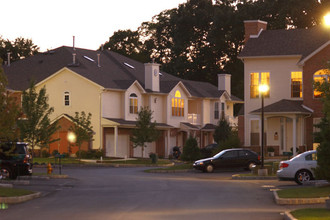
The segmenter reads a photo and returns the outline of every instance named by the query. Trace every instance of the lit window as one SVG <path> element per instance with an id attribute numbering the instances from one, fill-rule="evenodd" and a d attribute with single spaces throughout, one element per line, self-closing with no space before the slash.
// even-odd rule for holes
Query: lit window
<path id="1" fill-rule="evenodd" d="M 130 106 L 130 113 L 133 114 L 137 114 L 138 112 L 138 98 L 136 94 L 134 93 L 132 93 L 129 98 Z"/>
<path id="2" fill-rule="evenodd" d="M 68 92 L 64 92 L 64 105 L 66 106 L 70 106 L 70 93 Z"/>
<path id="3" fill-rule="evenodd" d="M 219 102 L 215 102 L 214 109 L 214 119 L 219 119 Z"/>
<path id="4" fill-rule="evenodd" d="M 314 83 L 318 83 L 317 82 L 321 83 L 326 82 L 324 81 L 330 82 L 330 71 L 326 69 L 321 69 L 323 70 L 320 70 L 315 73 L 314 74 Z M 322 93 L 321 92 L 316 90 L 315 88 L 314 91 L 314 98 L 320 98 Z"/>
<path id="5" fill-rule="evenodd" d="M 291 72 L 291 97 L 294 98 L 301 98 L 302 96 L 302 72 Z"/>
<path id="6" fill-rule="evenodd" d="M 254 73 L 250 73 L 250 98 L 259 98 L 259 86 L 260 84 L 264 84 L 269 86 L 269 79 L 270 73 L 268 72 L 260 72 L 262 73 L 256 72 L 252 72 Z M 268 92 L 264 94 L 264 97 L 269 97 L 270 94 L 268 89 Z"/>
<path id="7" fill-rule="evenodd" d="M 177 90 L 175 93 L 175 98 L 172 98 L 172 116 L 182 116 L 180 117 L 184 116 L 184 99 L 181 99 L 181 95 L 180 91 Z"/>

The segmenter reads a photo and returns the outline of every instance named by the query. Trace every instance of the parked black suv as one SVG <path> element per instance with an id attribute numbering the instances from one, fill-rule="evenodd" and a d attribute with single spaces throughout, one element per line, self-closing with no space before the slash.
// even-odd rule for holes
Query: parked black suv
<path id="1" fill-rule="evenodd" d="M 193 165 L 194 169 L 200 170 L 204 172 L 213 172 L 214 169 L 221 168 L 239 168 L 252 169 L 253 166 L 256 165 L 260 164 L 260 160 L 258 154 L 248 149 L 237 148 L 235 149 L 230 149 L 224 150 L 212 157 L 196 161 Z"/>
<path id="2" fill-rule="evenodd" d="M 32 173 L 32 166 L 30 163 L 30 156 L 27 149 L 27 144 L 25 143 L 19 142 L 3 143 L 4 142 L 0 143 L 0 179 L 15 179 L 18 177 L 16 176 L 31 175 Z"/>

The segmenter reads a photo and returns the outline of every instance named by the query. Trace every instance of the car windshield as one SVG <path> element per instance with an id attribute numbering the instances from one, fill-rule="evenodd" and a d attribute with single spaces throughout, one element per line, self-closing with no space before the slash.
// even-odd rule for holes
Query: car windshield
<path id="1" fill-rule="evenodd" d="M 226 152 L 228 151 L 226 150 L 224 150 L 222 151 L 217 154 L 212 157 L 214 158 L 218 158 Z"/>

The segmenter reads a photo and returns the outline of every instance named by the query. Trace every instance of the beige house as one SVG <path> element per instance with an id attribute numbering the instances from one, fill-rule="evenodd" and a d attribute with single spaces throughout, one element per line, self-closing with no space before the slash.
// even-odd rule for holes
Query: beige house
<path id="1" fill-rule="evenodd" d="M 156 152 L 159 156 L 166 157 L 171 153 L 172 147 L 177 146 L 183 147 L 185 141 L 190 134 L 198 139 L 199 146 L 203 147 L 213 142 L 212 134 L 215 126 L 223 113 L 233 126 L 237 126 L 237 120 L 233 114 L 233 107 L 235 103 L 243 103 L 230 93 L 230 74 L 218 74 L 218 87 L 208 83 L 184 80 L 159 70 L 160 65 L 156 63 L 148 63 L 144 64 L 110 51 L 97 51 L 68 47 L 61 47 L 56 49 L 27 58 L 13 63 L 9 66 L 4 66 L 4 70 L 8 78 L 9 84 L 9 89 L 16 91 L 22 91 L 28 88 L 30 80 L 35 80 L 37 88 L 46 87 L 49 98 L 49 105 L 56 109 L 51 118 L 59 121 L 63 128 L 55 136 L 63 140 L 52 144 L 51 150 L 57 149 L 60 153 L 67 152 L 67 143 L 65 139 L 70 122 L 70 118 L 76 112 L 84 111 L 92 113 L 92 123 L 94 134 L 94 140 L 87 148 L 94 149 L 103 149 L 107 157 L 148 157 L 149 152 Z M 141 155 L 141 149 L 133 147 L 130 141 L 131 131 L 135 126 L 138 110 L 143 106 L 148 106 L 153 112 L 153 119 L 157 124 L 157 129 L 161 131 L 160 138 L 155 142 L 149 144 L 145 151 L 145 155 Z"/>
<path id="2" fill-rule="evenodd" d="M 267 30 L 267 22 L 256 20 L 251 21 L 245 21 L 245 46 L 239 57 L 244 61 L 244 114 L 239 123 L 242 129 L 240 133 L 241 139 L 246 147 L 251 147 L 255 150 L 260 152 L 261 138 L 261 101 L 258 86 L 261 84 L 268 84 L 270 89 L 265 96 L 265 105 L 264 109 L 265 115 L 265 149 L 270 146 L 274 148 L 276 154 L 281 154 L 292 151 L 296 155 L 297 149 L 301 152 L 313 148 L 313 132 L 315 129 L 313 125 L 320 121 L 322 114 L 322 106 L 319 99 L 319 95 L 313 88 L 313 82 L 324 79 L 328 77 L 327 64 L 330 59 L 330 32 L 322 27 L 315 27 L 308 29 L 282 30 Z"/>

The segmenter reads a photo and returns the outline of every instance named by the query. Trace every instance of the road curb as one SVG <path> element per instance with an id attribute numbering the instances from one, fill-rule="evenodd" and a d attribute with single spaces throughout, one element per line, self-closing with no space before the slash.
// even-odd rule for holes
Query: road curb
<path id="1" fill-rule="evenodd" d="M 238 174 L 234 174 L 236 175 L 232 175 L 232 179 L 235 180 L 273 180 L 278 178 L 275 176 L 241 176 Z"/>
<path id="2" fill-rule="evenodd" d="M 183 173 L 192 172 L 194 171 L 189 169 L 185 169 L 183 170 L 146 170 L 150 173 Z"/>
<path id="3" fill-rule="evenodd" d="M 276 204 L 281 205 L 294 205 L 311 204 L 320 204 L 325 203 L 326 200 L 330 198 L 329 197 L 311 198 L 279 198 L 279 197 L 276 191 L 273 191 L 273 193 L 275 200 Z"/>
<path id="4" fill-rule="evenodd" d="M 294 218 L 292 214 L 288 211 L 287 210 L 284 214 L 283 219 L 286 220 L 299 220 L 295 218 Z"/>
<path id="5" fill-rule="evenodd" d="M 37 192 L 37 193 L 30 194 L 28 195 L 13 197 L 0 197 L 0 203 L 14 204 L 19 203 L 20 203 L 37 198 L 41 196 L 41 192 Z"/>

